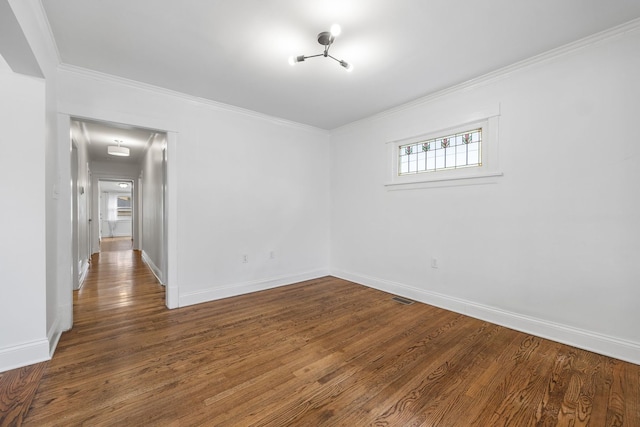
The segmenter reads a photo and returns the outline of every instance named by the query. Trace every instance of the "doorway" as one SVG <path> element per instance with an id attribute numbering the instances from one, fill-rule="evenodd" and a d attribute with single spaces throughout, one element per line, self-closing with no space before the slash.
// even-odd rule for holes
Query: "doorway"
<path id="1" fill-rule="evenodd" d="M 137 214 L 134 210 L 133 197 L 133 180 L 98 180 L 98 187 L 100 196 L 98 200 L 99 204 L 98 210 L 99 214 L 98 235 L 100 244 L 105 237 L 128 238 L 133 241 L 133 226 Z"/>
<path id="2" fill-rule="evenodd" d="M 89 242 L 87 251 L 90 257 L 101 252 L 101 243 L 106 239 L 128 239 L 131 248 L 140 252 L 143 260 L 163 285 L 167 283 L 167 231 L 165 196 L 168 187 L 166 176 L 167 172 L 168 134 L 161 131 L 117 123 L 70 117 L 70 128 L 74 149 L 79 155 L 72 153 L 71 178 L 77 188 L 93 190 L 89 195 L 88 228 L 74 235 L 72 245 L 75 249 L 79 241 Z"/>
<path id="3" fill-rule="evenodd" d="M 92 254 L 100 253 L 100 196 L 99 181 L 128 182 L 131 186 L 131 236 L 133 249 L 137 250 L 162 284 L 166 286 L 165 303 L 168 308 L 179 307 L 176 267 L 176 195 L 171 189 L 177 186 L 176 177 L 171 159 L 177 148 L 177 133 L 156 130 L 148 128 L 97 119 L 74 117 L 64 114 L 58 114 L 59 141 L 66 141 L 69 135 L 78 153 L 69 156 L 69 163 L 61 165 L 71 178 L 72 173 L 78 176 L 74 187 L 86 201 L 75 208 L 79 211 L 77 233 L 61 249 L 62 254 L 68 253 L 68 264 L 66 260 L 67 255 L 61 255 L 60 263 L 69 265 L 79 263 L 89 269 Z M 64 296 L 64 328 L 70 328 L 73 323 L 72 303 L 73 295 L 71 285 L 69 294 Z M 108 146 L 121 141 L 121 145 L 130 148 L 130 156 L 117 158 L 108 155 Z M 87 248 L 79 256 L 86 259 L 76 260 L 75 245 Z M 113 236 L 121 233 L 122 225 L 113 224 Z M 106 235 L 111 235 L 111 230 L 106 223 L 102 231 Z M 76 229 L 72 220 L 68 222 L 72 229 Z M 78 166 L 73 173 L 71 164 Z M 71 209 L 71 196 L 68 203 Z M 68 279 L 65 283 L 74 283 Z"/>

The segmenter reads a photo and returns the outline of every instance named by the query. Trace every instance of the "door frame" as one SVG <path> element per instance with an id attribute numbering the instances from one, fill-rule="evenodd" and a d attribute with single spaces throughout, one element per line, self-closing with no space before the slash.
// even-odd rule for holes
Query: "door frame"
<path id="1" fill-rule="evenodd" d="M 58 234 L 56 256 L 58 266 L 71 266 L 73 261 L 72 252 L 72 235 L 73 223 L 71 215 L 72 204 L 71 183 L 71 119 L 83 119 L 116 123 L 122 123 L 137 127 L 157 130 L 167 134 L 165 205 L 165 225 L 167 232 L 164 237 L 166 261 L 165 305 L 169 308 L 179 308 L 178 260 L 177 247 L 178 210 L 177 205 L 177 170 L 178 132 L 161 128 L 164 126 L 150 125 L 147 117 L 127 117 L 124 121 L 121 113 L 101 111 L 101 114 L 91 115 L 57 113 L 57 144 L 60 185 L 56 195 L 58 199 L 55 223 Z M 60 330 L 70 330 L 73 324 L 73 278 L 72 268 L 57 268 L 56 278 L 59 310 L 57 320 Z M 91 175 L 92 199 L 95 199 L 96 180 L 102 176 Z M 92 225 L 92 235 L 95 242 L 95 226 Z M 131 181 L 136 182 L 138 177 L 128 177 Z M 95 214 L 95 204 L 90 210 Z M 69 185 L 61 185 L 66 181 Z M 91 252 L 94 249 L 92 241 Z"/>
<path id="2" fill-rule="evenodd" d="M 92 186 L 99 190 L 94 192 L 92 199 L 92 211 L 98 213 L 98 219 L 92 222 L 92 254 L 100 253 L 100 237 L 101 213 L 100 199 L 102 195 L 100 181 L 117 182 L 127 182 L 131 184 L 130 192 L 132 199 L 132 233 L 133 249 L 139 250 L 139 231 L 136 223 L 139 210 L 136 198 L 137 196 L 138 188 L 136 184 L 136 180 L 127 174 L 92 173 Z"/>

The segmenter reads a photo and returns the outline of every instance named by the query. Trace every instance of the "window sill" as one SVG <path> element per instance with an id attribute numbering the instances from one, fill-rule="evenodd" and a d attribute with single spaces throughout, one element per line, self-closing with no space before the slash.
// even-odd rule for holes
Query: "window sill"
<path id="1" fill-rule="evenodd" d="M 388 191 L 428 188 L 475 185 L 496 183 L 498 178 L 503 176 L 502 172 L 484 172 L 465 175 L 446 176 L 420 176 L 419 178 L 414 175 L 410 176 L 408 180 L 404 181 L 388 182 L 384 184 Z M 398 177 L 401 179 L 405 177 Z"/>

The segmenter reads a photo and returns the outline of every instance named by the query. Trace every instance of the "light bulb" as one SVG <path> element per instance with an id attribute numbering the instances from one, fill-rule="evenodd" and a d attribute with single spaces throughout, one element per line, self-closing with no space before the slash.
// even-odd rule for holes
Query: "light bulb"
<path id="1" fill-rule="evenodd" d="M 304 55 L 300 55 L 296 57 L 293 56 L 289 57 L 289 64 L 293 66 L 296 63 L 305 61 L 305 57 Z"/>
<path id="2" fill-rule="evenodd" d="M 348 72 L 351 72 L 353 69 L 353 65 L 343 60 L 342 60 L 338 62 L 340 63 L 340 65 L 344 67 Z"/>
<path id="3" fill-rule="evenodd" d="M 336 24 L 333 24 L 331 27 L 330 31 L 332 36 L 335 37 L 336 37 L 341 34 L 341 29 L 340 25 Z"/>

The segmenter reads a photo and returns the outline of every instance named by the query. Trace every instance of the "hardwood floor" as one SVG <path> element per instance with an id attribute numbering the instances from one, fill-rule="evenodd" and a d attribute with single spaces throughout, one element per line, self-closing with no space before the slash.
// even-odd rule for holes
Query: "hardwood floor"
<path id="1" fill-rule="evenodd" d="M 122 242 L 115 242 L 115 250 L 105 251 L 95 258 L 84 287 L 76 293 L 74 330 L 63 334 L 53 359 L 46 366 L 36 394 L 24 421 L 25 426 L 125 425 L 302 426 L 640 426 L 640 366 L 584 351 L 419 303 L 405 306 L 391 300 L 391 295 L 332 277 L 327 277 L 270 290 L 174 310 L 165 309 L 163 289 L 142 262 L 138 252 L 117 249 Z"/>
<path id="2" fill-rule="evenodd" d="M 45 368 L 48 362 L 44 362 L 0 373 L 0 426 L 4 427 L 21 425 L 24 417 L 30 406 Z"/>

